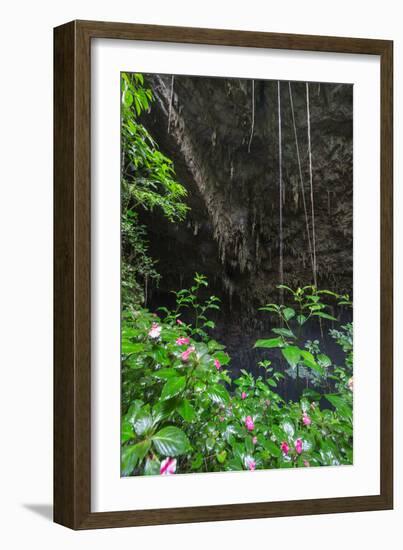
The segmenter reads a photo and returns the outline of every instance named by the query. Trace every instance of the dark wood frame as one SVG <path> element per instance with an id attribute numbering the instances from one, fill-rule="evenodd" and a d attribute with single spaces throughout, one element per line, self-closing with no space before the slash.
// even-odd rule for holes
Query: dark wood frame
<path id="1" fill-rule="evenodd" d="M 393 250 L 392 218 L 393 184 L 393 41 L 299 35 L 84 21 L 73 21 L 54 29 L 54 294 L 54 521 L 74 529 L 83 529 L 286 516 L 391 509 L 393 505 Z M 91 327 L 90 304 L 90 230 L 91 208 L 90 185 L 90 66 L 91 42 L 92 38 L 104 38 L 315 51 L 377 55 L 381 58 L 381 348 L 381 487 L 379 495 L 277 502 L 238 504 L 151 510 L 91 513 L 90 500 L 91 463 L 90 458 L 91 427 L 90 406 L 90 335 Z"/>

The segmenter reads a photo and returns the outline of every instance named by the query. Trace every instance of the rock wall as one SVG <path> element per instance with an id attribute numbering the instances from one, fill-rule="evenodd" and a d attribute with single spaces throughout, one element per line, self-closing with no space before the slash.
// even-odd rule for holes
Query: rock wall
<path id="1" fill-rule="evenodd" d="M 155 99 L 150 113 L 144 116 L 142 121 L 167 155 L 174 161 L 178 179 L 188 190 L 189 215 L 183 224 L 171 224 L 156 214 L 142 216 L 149 229 L 151 255 L 159 260 L 158 269 L 163 276 L 159 289 L 154 289 L 151 301 L 153 305 L 170 301 L 169 290 L 188 284 L 196 270 L 208 276 L 212 291 L 223 300 L 223 309 L 217 331 L 235 353 L 249 350 L 252 339 L 267 329 L 267 324 L 257 312 L 259 305 L 280 299 L 276 287 L 280 280 L 280 199 L 282 208 L 284 282 L 292 286 L 310 284 L 313 279 L 307 225 L 312 246 L 312 228 L 308 144 L 306 83 L 267 81 L 179 76 L 172 76 L 146 75 L 146 81 L 154 91 Z M 352 294 L 352 202 L 353 194 L 352 129 L 353 89 L 351 85 L 309 83 L 313 190 L 318 286 Z M 282 197 L 279 191 L 279 101 L 281 117 Z M 295 125 L 300 155 L 300 166 L 298 161 L 290 91 L 293 99 Z M 305 197 L 307 218 L 304 211 L 303 193 Z"/>

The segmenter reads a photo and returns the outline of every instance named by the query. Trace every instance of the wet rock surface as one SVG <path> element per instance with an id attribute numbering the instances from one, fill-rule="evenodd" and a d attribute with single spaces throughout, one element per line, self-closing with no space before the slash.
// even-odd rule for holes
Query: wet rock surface
<path id="1" fill-rule="evenodd" d="M 151 255 L 158 260 L 157 269 L 163 275 L 159 287 L 151 289 L 148 306 L 172 305 L 171 290 L 189 286 L 196 270 L 207 276 L 210 284 L 209 292 L 221 297 L 222 306 L 214 336 L 227 345 L 235 372 L 242 368 L 251 368 L 256 362 L 256 352 L 251 349 L 256 338 L 266 335 L 271 325 L 264 314 L 257 311 L 264 303 L 279 301 L 280 234 L 278 81 L 257 81 L 234 79 L 176 76 L 172 82 L 171 76 L 146 75 L 146 81 L 153 88 L 155 99 L 150 114 L 144 115 L 142 121 L 158 143 L 162 151 L 173 160 L 178 179 L 188 190 L 187 201 L 191 209 L 185 222 L 173 225 L 156 213 L 141 215 L 148 228 Z M 353 163 L 352 159 L 353 117 L 353 89 L 351 85 L 309 83 L 313 187 L 318 287 L 352 294 L 352 235 Z M 283 257 L 284 283 L 294 287 L 312 283 L 313 279 L 290 97 L 291 88 L 310 236 L 312 232 L 306 98 L 306 83 L 280 82 L 282 174 Z"/>

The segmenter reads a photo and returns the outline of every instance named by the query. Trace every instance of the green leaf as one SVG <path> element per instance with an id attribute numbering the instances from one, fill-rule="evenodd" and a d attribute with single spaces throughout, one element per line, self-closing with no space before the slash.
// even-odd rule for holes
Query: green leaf
<path id="1" fill-rule="evenodd" d="M 281 451 L 279 447 L 272 441 L 270 439 L 266 439 L 263 444 L 264 448 L 273 456 L 276 457 L 280 457 L 281 455 Z"/>
<path id="2" fill-rule="evenodd" d="M 319 311 L 318 311 L 311 314 L 325 319 L 336 321 L 338 320 L 333 316 L 323 312 Z"/>
<path id="3" fill-rule="evenodd" d="M 230 362 L 230 358 L 228 354 L 222 351 L 219 351 L 215 352 L 213 357 L 219 361 L 222 366 L 226 365 Z"/>
<path id="4" fill-rule="evenodd" d="M 287 321 L 291 319 L 295 316 L 295 311 L 293 308 L 287 307 L 282 312 L 283 315 L 286 320 Z"/>
<path id="5" fill-rule="evenodd" d="M 133 96 L 131 92 L 127 90 L 126 90 L 123 95 L 123 101 L 126 107 L 130 107 L 132 105 L 133 101 Z"/>
<path id="6" fill-rule="evenodd" d="M 164 379 L 170 379 L 177 376 L 177 371 L 173 368 L 162 368 L 152 373 L 152 376 L 157 378 Z"/>
<path id="7" fill-rule="evenodd" d="M 297 319 L 298 324 L 301 326 L 306 322 L 307 318 L 306 316 L 302 315 L 298 315 L 296 319 Z"/>
<path id="8" fill-rule="evenodd" d="M 283 342 L 282 338 L 273 338 L 271 339 L 261 339 L 257 340 L 254 346 L 256 348 L 274 348 L 282 346 Z"/>
<path id="9" fill-rule="evenodd" d="M 126 340 L 122 340 L 122 353 L 126 355 L 139 352 L 144 351 L 145 347 L 146 346 L 142 343 L 135 343 L 129 342 Z"/>
<path id="10" fill-rule="evenodd" d="M 151 444 L 149 440 L 140 442 L 135 445 L 124 446 L 121 451 L 121 472 L 123 476 L 127 476 L 131 474 L 139 461 L 141 461 L 147 453 L 150 448 Z"/>
<path id="11" fill-rule="evenodd" d="M 226 389 L 223 385 L 215 384 L 208 387 L 206 393 L 209 398 L 215 403 L 220 404 L 228 404 L 230 400 L 230 397 Z"/>
<path id="12" fill-rule="evenodd" d="M 294 338 L 295 339 L 296 337 L 292 331 L 288 329 L 284 328 L 275 328 L 271 330 L 273 331 L 274 333 L 284 337 Z"/>
<path id="13" fill-rule="evenodd" d="M 182 392 L 186 385 L 186 378 L 183 376 L 179 376 L 168 379 L 163 388 L 161 395 L 161 399 L 164 400 L 169 399 Z"/>
<path id="14" fill-rule="evenodd" d="M 147 459 L 144 468 L 144 475 L 159 475 L 160 471 L 160 461 L 156 460 Z"/>
<path id="15" fill-rule="evenodd" d="M 336 409 L 340 415 L 342 417 L 350 420 L 352 417 L 352 408 L 340 395 L 334 394 L 325 394 L 324 396 Z"/>
<path id="16" fill-rule="evenodd" d="M 327 367 L 331 366 L 332 362 L 331 360 L 327 355 L 323 354 L 319 354 L 317 357 L 317 359 L 321 366 L 326 367 Z"/>
<path id="17" fill-rule="evenodd" d="M 186 422 L 191 422 L 195 419 L 196 415 L 195 411 L 193 407 L 190 402 L 186 399 L 183 399 L 180 403 L 177 408 L 178 412 Z"/>
<path id="18" fill-rule="evenodd" d="M 290 346 L 286 347 L 281 350 L 284 357 L 290 365 L 291 367 L 295 368 L 297 365 L 300 359 L 301 355 L 301 350 L 296 346 Z"/>
<path id="19" fill-rule="evenodd" d="M 132 439 L 134 439 L 135 435 L 131 423 L 124 419 L 122 422 L 121 431 L 121 442 L 124 443 Z"/>
<path id="20" fill-rule="evenodd" d="M 217 461 L 221 464 L 223 464 L 225 461 L 227 457 L 227 452 L 228 451 L 224 450 L 222 451 L 216 455 Z"/>
<path id="21" fill-rule="evenodd" d="M 189 441 L 186 435 L 181 429 L 174 426 L 168 426 L 163 428 L 153 435 L 152 440 L 157 451 L 164 456 L 177 456 L 186 453 L 190 447 Z"/>
<path id="22" fill-rule="evenodd" d="M 310 352 L 305 350 L 301 350 L 300 352 L 303 359 L 303 363 L 310 368 L 311 368 L 317 372 L 322 375 L 324 374 L 324 370 L 321 366 L 317 364 L 314 357 Z"/>
<path id="23" fill-rule="evenodd" d="M 191 469 L 194 470 L 199 469 L 203 462 L 203 457 L 202 453 L 198 453 L 192 461 L 191 464 Z"/>
<path id="24" fill-rule="evenodd" d="M 281 427 L 286 434 L 290 437 L 293 437 L 295 432 L 295 429 L 291 421 L 284 421 L 281 425 Z"/>
<path id="25" fill-rule="evenodd" d="M 150 430 L 153 424 L 153 420 L 151 414 L 150 414 L 146 412 L 140 412 L 136 417 L 134 421 L 134 429 L 137 435 L 140 436 Z"/>

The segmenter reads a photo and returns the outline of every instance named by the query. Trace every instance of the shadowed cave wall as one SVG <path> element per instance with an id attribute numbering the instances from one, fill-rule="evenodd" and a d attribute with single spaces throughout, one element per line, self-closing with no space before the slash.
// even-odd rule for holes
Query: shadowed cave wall
<path id="1" fill-rule="evenodd" d="M 178 76 L 145 75 L 147 84 L 153 89 L 155 99 L 150 113 L 141 120 L 167 156 L 173 160 L 178 179 L 188 190 L 187 202 L 191 209 L 185 222 L 173 225 L 157 213 L 142 213 L 142 222 L 147 224 L 151 256 L 158 260 L 157 268 L 162 277 L 158 288 L 149 289 L 147 306 L 152 308 L 172 304 L 171 290 L 189 286 L 196 270 L 209 278 L 209 293 L 215 293 L 222 301 L 214 336 L 227 346 L 234 375 L 242 368 L 254 370 L 259 353 L 252 349 L 256 338 L 267 336 L 270 327 L 267 316 L 257 309 L 266 303 L 279 300 L 279 224 L 280 223 L 278 81 L 254 81 L 254 123 L 252 140 L 249 147 L 252 125 L 252 80 Z M 352 170 L 353 108 L 353 89 L 351 85 L 310 83 L 309 89 L 318 287 L 352 294 L 352 224 L 353 174 Z M 288 82 L 280 82 L 282 172 L 283 258 L 284 283 L 294 287 L 312 283 L 312 266 L 309 251 Z M 310 232 L 312 222 L 310 197 L 306 95 L 306 83 L 292 82 L 291 87 Z M 315 337 L 318 326 L 308 337 Z"/>

